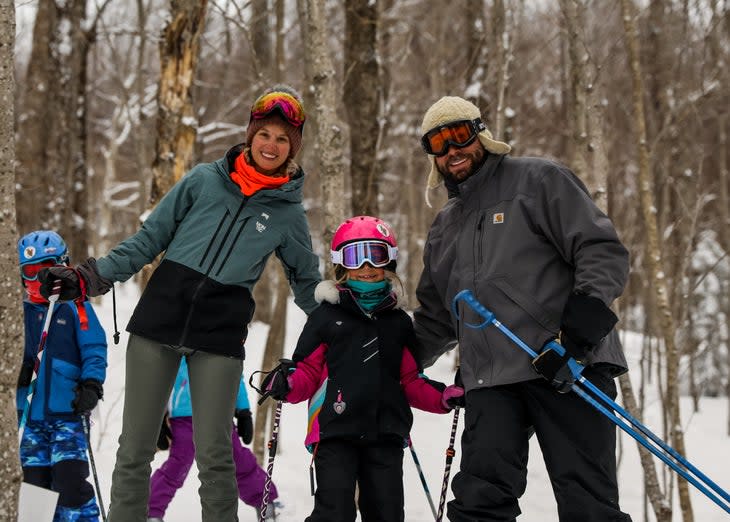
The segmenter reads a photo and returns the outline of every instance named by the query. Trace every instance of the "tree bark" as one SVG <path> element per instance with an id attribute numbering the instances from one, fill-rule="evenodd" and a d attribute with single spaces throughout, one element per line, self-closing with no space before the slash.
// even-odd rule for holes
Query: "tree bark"
<path id="1" fill-rule="evenodd" d="M 207 0 L 170 0 L 171 17 L 160 41 L 160 78 L 158 92 L 158 108 L 156 150 L 152 165 L 152 183 L 148 208 L 152 209 L 172 187 L 192 166 L 197 123 L 194 111 L 192 94 L 194 80 L 196 75 L 199 52 L 199 39 L 205 23 Z M 141 286 L 145 286 L 159 262 L 159 258 L 144 267 L 141 273 Z"/>
<path id="2" fill-rule="evenodd" d="M 670 421 L 671 438 L 675 449 L 682 455 L 686 455 L 679 405 L 678 387 L 679 383 L 678 372 L 679 356 L 675 342 L 676 332 L 668 296 L 668 290 L 662 267 L 662 253 L 659 246 L 655 209 L 651 188 L 650 167 L 643 98 L 645 92 L 639 58 L 639 44 L 635 18 L 635 7 L 632 0 L 621 0 L 621 7 L 629 65 L 632 80 L 634 119 L 637 135 L 637 153 L 639 164 L 640 202 L 647 239 L 647 253 L 650 277 L 656 292 L 657 305 L 660 310 L 661 327 L 666 351 L 665 380 L 667 387 L 666 408 Z M 693 522 L 693 515 L 687 482 L 683 480 L 678 480 L 678 489 L 680 504 L 685 522 Z M 660 513 L 655 506 L 655 514 Z"/>
<path id="3" fill-rule="evenodd" d="M 18 224 L 22 231 L 43 228 L 57 230 L 65 238 L 72 256 L 84 259 L 88 253 L 88 217 L 86 153 L 86 62 L 89 46 L 89 36 L 83 29 L 86 12 L 86 0 L 40 0 L 34 28 L 34 43 L 27 73 L 27 85 L 24 91 L 23 105 L 26 113 L 19 119 L 17 152 L 19 190 L 17 197 Z"/>
<path id="4" fill-rule="evenodd" d="M 342 148 L 343 140 L 341 126 L 336 116 L 335 109 L 337 105 L 335 70 L 329 52 L 329 45 L 327 39 L 329 32 L 326 23 L 324 0 L 302 0 L 306 19 L 306 53 L 311 64 L 309 83 L 312 87 L 314 96 L 314 105 L 313 110 L 317 115 L 314 152 L 320 158 L 323 211 L 323 243 L 327 251 L 335 230 L 345 218 L 344 164 Z M 334 278 L 334 270 L 331 263 L 325 263 L 327 278 Z"/>
<path id="5" fill-rule="evenodd" d="M 380 132 L 380 90 L 377 44 L 377 34 L 378 20 L 376 3 L 369 0 L 346 0 L 345 5 L 345 47 L 343 99 L 350 129 L 350 174 L 352 190 L 352 215 L 379 215 L 379 173 L 376 158 L 378 139 Z"/>
<path id="6" fill-rule="evenodd" d="M 15 80 L 14 73 L 15 13 L 14 2 L 8 1 L 0 4 L 0 99 L 4 108 L 0 113 L 0 212 L 0 286 L 4 289 L 0 295 L 0 425 L 5 427 L 0 434 L 0 453 L 5 456 L 0 461 L 0 512 L 4 520 L 17 520 L 18 494 L 22 476 L 18 460 L 18 443 L 17 430 L 10 428 L 17 426 L 16 393 L 16 384 L 22 358 L 23 336 L 23 324 L 21 288 L 18 281 L 17 236 L 15 205 L 15 145 L 14 116 Z"/>

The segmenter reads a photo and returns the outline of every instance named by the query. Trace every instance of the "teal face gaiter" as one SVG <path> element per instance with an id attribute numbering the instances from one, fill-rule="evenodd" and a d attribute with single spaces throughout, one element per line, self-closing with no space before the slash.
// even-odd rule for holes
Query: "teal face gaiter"
<path id="1" fill-rule="evenodd" d="M 389 281 L 385 280 L 378 282 L 369 282 L 357 281 L 348 279 L 345 284 L 352 292 L 358 303 L 365 311 L 370 311 L 377 307 L 390 293 L 391 289 L 391 285 Z"/>

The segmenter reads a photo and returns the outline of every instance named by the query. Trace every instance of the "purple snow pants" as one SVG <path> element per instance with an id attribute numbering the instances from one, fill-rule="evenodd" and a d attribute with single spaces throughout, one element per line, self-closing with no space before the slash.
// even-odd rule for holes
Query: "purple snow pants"
<path id="1" fill-rule="evenodd" d="M 178 417 L 169 419 L 172 436 L 168 459 L 153 473 L 150 482 L 150 493 L 148 511 L 148 516 L 162 518 L 169 504 L 177 491 L 183 484 L 193 463 L 195 452 L 193 440 L 192 417 Z M 242 446 L 234 426 L 232 432 L 232 440 L 233 456 L 240 499 L 248 505 L 257 508 L 261 506 L 266 473 L 257 463 L 254 455 L 247 447 Z M 272 482 L 270 490 L 269 500 L 272 501 L 279 496 L 275 486 Z"/>

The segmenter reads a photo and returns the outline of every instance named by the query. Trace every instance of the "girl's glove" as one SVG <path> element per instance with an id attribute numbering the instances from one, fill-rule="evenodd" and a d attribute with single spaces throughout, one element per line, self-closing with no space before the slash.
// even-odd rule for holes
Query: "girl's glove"
<path id="1" fill-rule="evenodd" d="M 456 385 L 448 385 L 442 393 L 441 403 L 444 409 L 451 410 L 457 407 L 461 408 L 465 407 L 465 392 L 463 387 Z"/>
<path id="2" fill-rule="evenodd" d="M 251 443 L 253 435 L 253 423 L 250 409 L 237 409 L 235 413 L 237 433 L 243 443 L 247 445 Z"/>
<path id="3" fill-rule="evenodd" d="M 262 383 L 261 390 L 259 391 L 262 395 L 258 402 L 260 405 L 267 397 L 271 397 L 278 401 L 285 400 L 290 390 L 288 379 L 291 372 L 296 368 L 296 364 L 291 359 L 280 359 L 280 364 L 267 374 Z"/>

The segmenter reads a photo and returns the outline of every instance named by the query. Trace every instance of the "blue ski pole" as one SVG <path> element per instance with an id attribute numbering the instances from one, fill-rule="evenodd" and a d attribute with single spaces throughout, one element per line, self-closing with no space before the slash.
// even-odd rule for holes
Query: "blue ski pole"
<path id="1" fill-rule="evenodd" d="M 29 414 L 30 408 L 42 362 L 45 345 L 55 305 L 58 300 L 61 288 L 61 281 L 57 280 L 54 284 L 51 294 L 48 299 L 49 303 L 39 344 L 36 355 L 32 378 L 28 387 L 27 396 L 19 426 L 19 441 L 22 440 L 23 435 Z"/>
<path id="2" fill-rule="evenodd" d="M 574 383 L 570 389 L 587 402 L 670 467 L 728 513 L 730 513 L 730 494 L 702 473 L 685 458 L 631 415 L 581 374 L 585 367 L 570 357 L 568 366 L 576 380 L 583 388 Z M 527 345 L 504 325 L 497 320 L 495 315 L 481 304 L 474 296 L 470 290 L 462 290 L 453 298 L 452 309 L 455 317 L 459 318 L 458 306 L 459 301 L 463 301 L 485 320 L 479 324 L 464 323 L 468 328 L 480 329 L 489 325 L 493 325 L 534 359 L 539 354 Z M 552 341 L 544 348 L 555 350 L 560 356 L 566 352 L 559 343 Z M 611 409 L 598 402 L 596 397 Z M 627 424 L 623 419 L 629 422 L 636 430 Z M 690 475 L 683 467 L 690 471 L 694 476 Z M 613 412 L 618 412 L 622 419 Z M 590 391 L 594 396 L 590 395 L 586 390 Z M 715 492 L 711 492 L 708 487 Z"/>

